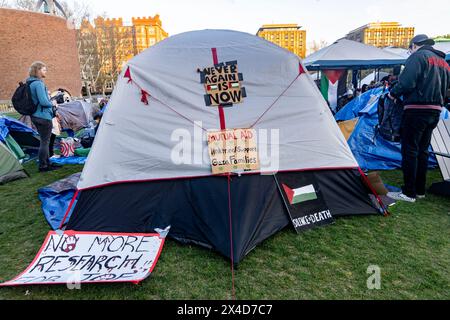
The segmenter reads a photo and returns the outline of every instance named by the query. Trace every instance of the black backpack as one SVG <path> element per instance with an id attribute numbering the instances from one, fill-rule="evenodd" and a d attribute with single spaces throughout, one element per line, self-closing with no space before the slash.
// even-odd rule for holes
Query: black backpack
<path id="1" fill-rule="evenodd" d="M 30 85 L 34 82 L 39 80 L 33 80 L 25 83 L 20 82 L 18 87 L 15 92 L 12 98 L 13 107 L 16 111 L 22 115 L 29 116 L 33 115 L 37 111 L 38 105 L 34 104 L 31 93 Z"/>
<path id="2" fill-rule="evenodd" d="M 388 92 L 380 98 L 378 105 L 378 117 L 379 123 L 376 129 L 376 132 L 381 135 L 382 138 L 388 141 L 395 142 L 401 142 L 401 130 L 403 114 L 403 103 L 398 98 L 396 102 L 387 97 Z"/>

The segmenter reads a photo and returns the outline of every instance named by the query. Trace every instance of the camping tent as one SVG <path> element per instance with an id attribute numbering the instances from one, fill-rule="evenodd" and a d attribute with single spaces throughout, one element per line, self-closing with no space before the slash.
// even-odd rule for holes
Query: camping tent
<path id="1" fill-rule="evenodd" d="M 93 109 L 91 104 L 84 101 L 72 101 L 58 106 L 57 113 L 59 117 L 62 129 L 70 129 L 76 132 L 88 126 L 93 119 Z"/>
<path id="2" fill-rule="evenodd" d="M 376 47 L 345 39 L 341 39 L 331 45 L 316 52 L 308 56 L 303 62 L 309 71 L 321 70 L 326 75 L 321 77 L 321 90 L 324 97 L 329 103 L 331 108 L 334 110 L 338 107 L 342 107 L 342 103 L 339 99 L 347 92 L 347 74 L 344 70 L 378 69 L 385 67 L 399 66 L 405 62 L 405 58 L 389 52 L 384 51 Z M 352 84 L 357 87 L 357 76 L 354 71 Z"/>
<path id="3" fill-rule="evenodd" d="M 383 48 L 382 50 L 389 53 L 395 54 L 404 58 L 404 59 L 408 59 L 410 55 L 408 49 L 396 47 L 385 47 L 387 48 Z"/>
<path id="4" fill-rule="evenodd" d="M 20 162 L 22 160 L 29 158 L 30 153 L 34 154 L 39 147 L 40 142 L 37 133 L 20 122 L 12 118 L 0 115 L 0 184 L 18 179 L 27 177 Z"/>
<path id="5" fill-rule="evenodd" d="M 58 105 L 57 114 L 60 121 L 61 129 L 70 129 L 76 132 L 84 128 L 88 127 L 89 123 L 93 120 L 93 114 L 94 110 L 93 105 L 89 103 L 84 101 L 79 101 L 77 100 L 66 103 Z M 31 121 L 31 116 L 22 116 L 19 121 L 21 122 L 30 128 L 35 129 L 34 125 Z"/>
<path id="6" fill-rule="evenodd" d="M 404 64 L 406 59 L 403 57 L 393 53 L 384 51 L 376 47 L 345 39 L 341 39 L 331 45 L 320 50 L 308 56 L 304 61 L 304 63 L 308 70 L 339 69 L 373 69 L 394 66 Z"/>
<path id="7" fill-rule="evenodd" d="M 24 171 L 22 166 L 18 160 L 15 156 L 4 144 L 0 142 L 0 185 L 11 181 L 28 177 Z"/>
<path id="8" fill-rule="evenodd" d="M 372 81 L 378 82 L 379 81 L 383 78 L 390 75 L 386 72 L 379 72 L 378 75 L 376 71 L 372 72 L 374 73 L 371 73 L 363 79 L 361 81 L 361 86 L 364 85 L 370 85 Z"/>
<path id="9" fill-rule="evenodd" d="M 13 139 L 22 149 L 31 150 L 37 150 L 40 144 L 40 140 L 37 132 L 27 126 L 21 122 L 15 119 L 8 117 L 4 116 L 0 116 L 0 142 L 7 143 Z"/>
<path id="10" fill-rule="evenodd" d="M 345 121 L 360 117 L 353 132 L 347 141 L 361 168 L 365 170 L 389 170 L 401 168 L 402 163 L 401 144 L 384 140 L 380 135 L 376 133 L 376 127 L 378 124 L 378 105 L 379 99 L 384 92 L 384 88 L 376 88 L 365 93 L 345 106 L 336 116 L 336 121 Z M 449 118 L 449 112 L 444 108 L 441 118 L 445 119 Z M 437 164 L 435 157 L 430 157 L 430 166 L 436 166 Z"/>
<path id="11" fill-rule="evenodd" d="M 447 60 L 450 64 L 450 40 L 446 40 L 448 41 L 435 42 L 437 43 L 434 46 L 434 48 L 443 52 L 446 54 L 446 62 Z"/>
<path id="12" fill-rule="evenodd" d="M 261 242 L 291 223 L 278 181 L 294 180 L 292 187 L 310 180 L 320 190 L 327 205 L 334 216 L 378 214 L 384 210 L 372 201 L 360 170 L 324 99 L 296 55 L 258 37 L 245 33 L 222 30 L 206 30 L 184 33 L 168 38 L 130 60 L 119 77 L 90 154 L 81 176 L 74 199 L 78 199 L 66 227 L 66 230 L 109 232 L 151 232 L 156 228 L 171 226 L 169 236 L 185 243 L 195 243 L 215 250 L 237 263 Z M 225 129 L 253 128 L 258 137 L 258 153 L 262 168 L 248 172 L 241 171 L 230 175 L 212 174 L 211 164 L 208 160 L 207 132 Z M 247 93 L 241 102 L 226 107 L 209 105 L 213 96 L 205 95 L 216 87 L 204 83 L 206 74 L 219 72 L 225 80 L 234 78 L 219 71 L 232 70 L 239 71 L 239 81 Z"/>

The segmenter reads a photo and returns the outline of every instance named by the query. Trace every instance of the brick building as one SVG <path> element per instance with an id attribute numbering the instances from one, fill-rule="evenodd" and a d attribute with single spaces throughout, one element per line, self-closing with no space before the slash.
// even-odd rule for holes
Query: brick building
<path id="1" fill-rule="evenodd" d="M 55 16 L 41 13 L 19 10 L 0 8 L 0 48 L 1 52 L 0 59 L 0 100 L 10 100 L 14 90 L 18 87 L 18 82 L 26 79 L 28 75 L 28 68 L 36 60 L 45 62 L 48 67 L 48 73 L 45 81 L 50 91 L 60 88 L 66 89 L 74 96 L 79 96 L 81 92 L 80 70 L 76 42 L 76 31 L 68 28 L 66 19 Z"/>
<path id="2" fill-rule="evenodd" d="M 85 19 L 82 23 L 78 32 L 79 53 L 82 70 L 83 83 L 85 92 L 89 86 L 91 93 L 102 91 L 107 93 L 111 91 L 118 75 L 129 59 L 168 37 L 168 35 L 162 27 L 162 22 L 158 14 L 153 17 L 133 17 L 131 23 L 125 23 L 122 18 L 111 18 L 97 17 L 94 21 L 94 25 Z"/>
<path id="3" fill-rule="evenodd" d="M 407 48 L 411 39 L 414 37 L 415 31 L 415 27 L 402 27 L 400 23 L 396 22 L 379 22 L 375 23 L 370 23 L 352 31 L 346 36 L 347 39 L 382 48 L 392 46 L 394 47 Z"/>

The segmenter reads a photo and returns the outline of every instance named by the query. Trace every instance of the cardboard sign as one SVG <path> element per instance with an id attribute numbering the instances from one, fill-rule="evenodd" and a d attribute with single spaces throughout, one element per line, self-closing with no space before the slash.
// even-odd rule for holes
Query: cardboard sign
<path id="1" fill-rule="evenodd" d="M 280 191 L 282 195 L 287 209 L 294 227 L 298 233 L 315 227 L 327 225 L 334 222 L 334 218 L 323 197 L 320 187 L 315 178 L 313 173 L 290 173 L 286 174 L 282 173 L 277 175 L 276 180 Z"/>
<path id="2" fill-rule="evenodd" d="M 233 129 L 231 130 L 227 130 L 208 133 L 208 146 L 212 169 L 213 174 L 221 174 L 237 172 L 259 170 L 260 166 L 256 137 L 256 130 L 252 129 Z"/>
<path id="3" fill-rule="evenodd" d="M 201 83 L 204 84 L 206 93 L 205 98 L 205 102 L 207 106 L 231 106 L 234 104 L 241 103 L 246 96 L 245 88 L 241 88 L 241 83 L 239 82 L 243 80 L 243 76 L 238 71 L 237 61 L 230 62 L 224 63 L 212 67 L 204 68 L 201 74 Z"/>
<path id="4" fill-rule="evenodd" d="M 12 280 L 2 284 L 0 286 L 13 286 L 47 284 L 69 284 L 126 282 L 139 283 L 151 274 L 157 262 L 164 244 L 164 238 L 159 234 L 131 234 L 109 233 L 94 233 L 67 231 L 61 235 L 53 231 L 47 235 L 42 247 L 32 263 L 24 272 Z"/>

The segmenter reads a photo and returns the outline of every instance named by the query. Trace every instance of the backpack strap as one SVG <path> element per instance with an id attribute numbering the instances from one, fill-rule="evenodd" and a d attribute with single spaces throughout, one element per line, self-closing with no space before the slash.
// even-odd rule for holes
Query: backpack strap
<path id="1" fill-rule="evenodd" d="M 34 80 L 26 81 L 26 83 L 30 89 L 30 91 L 31 93 L 31 88 L 30 88 L 31 84 L 38 81 L 41 81 L 36 79 Z M 43 107 L 41 106 L 40 105 L 39 100 L 38 98 L 37 108 L 38 107 L 40 106 L 41 107 L 41 112 L 43 112 Z"/>
<path id="2" fill-rule="evenodd" d="M 31 84 L 37 81 L 41 81 L 39 80 L 29 80 L 31 81 L 26 81 L 27 86 L 28 85 L 32 85 Z"/>

